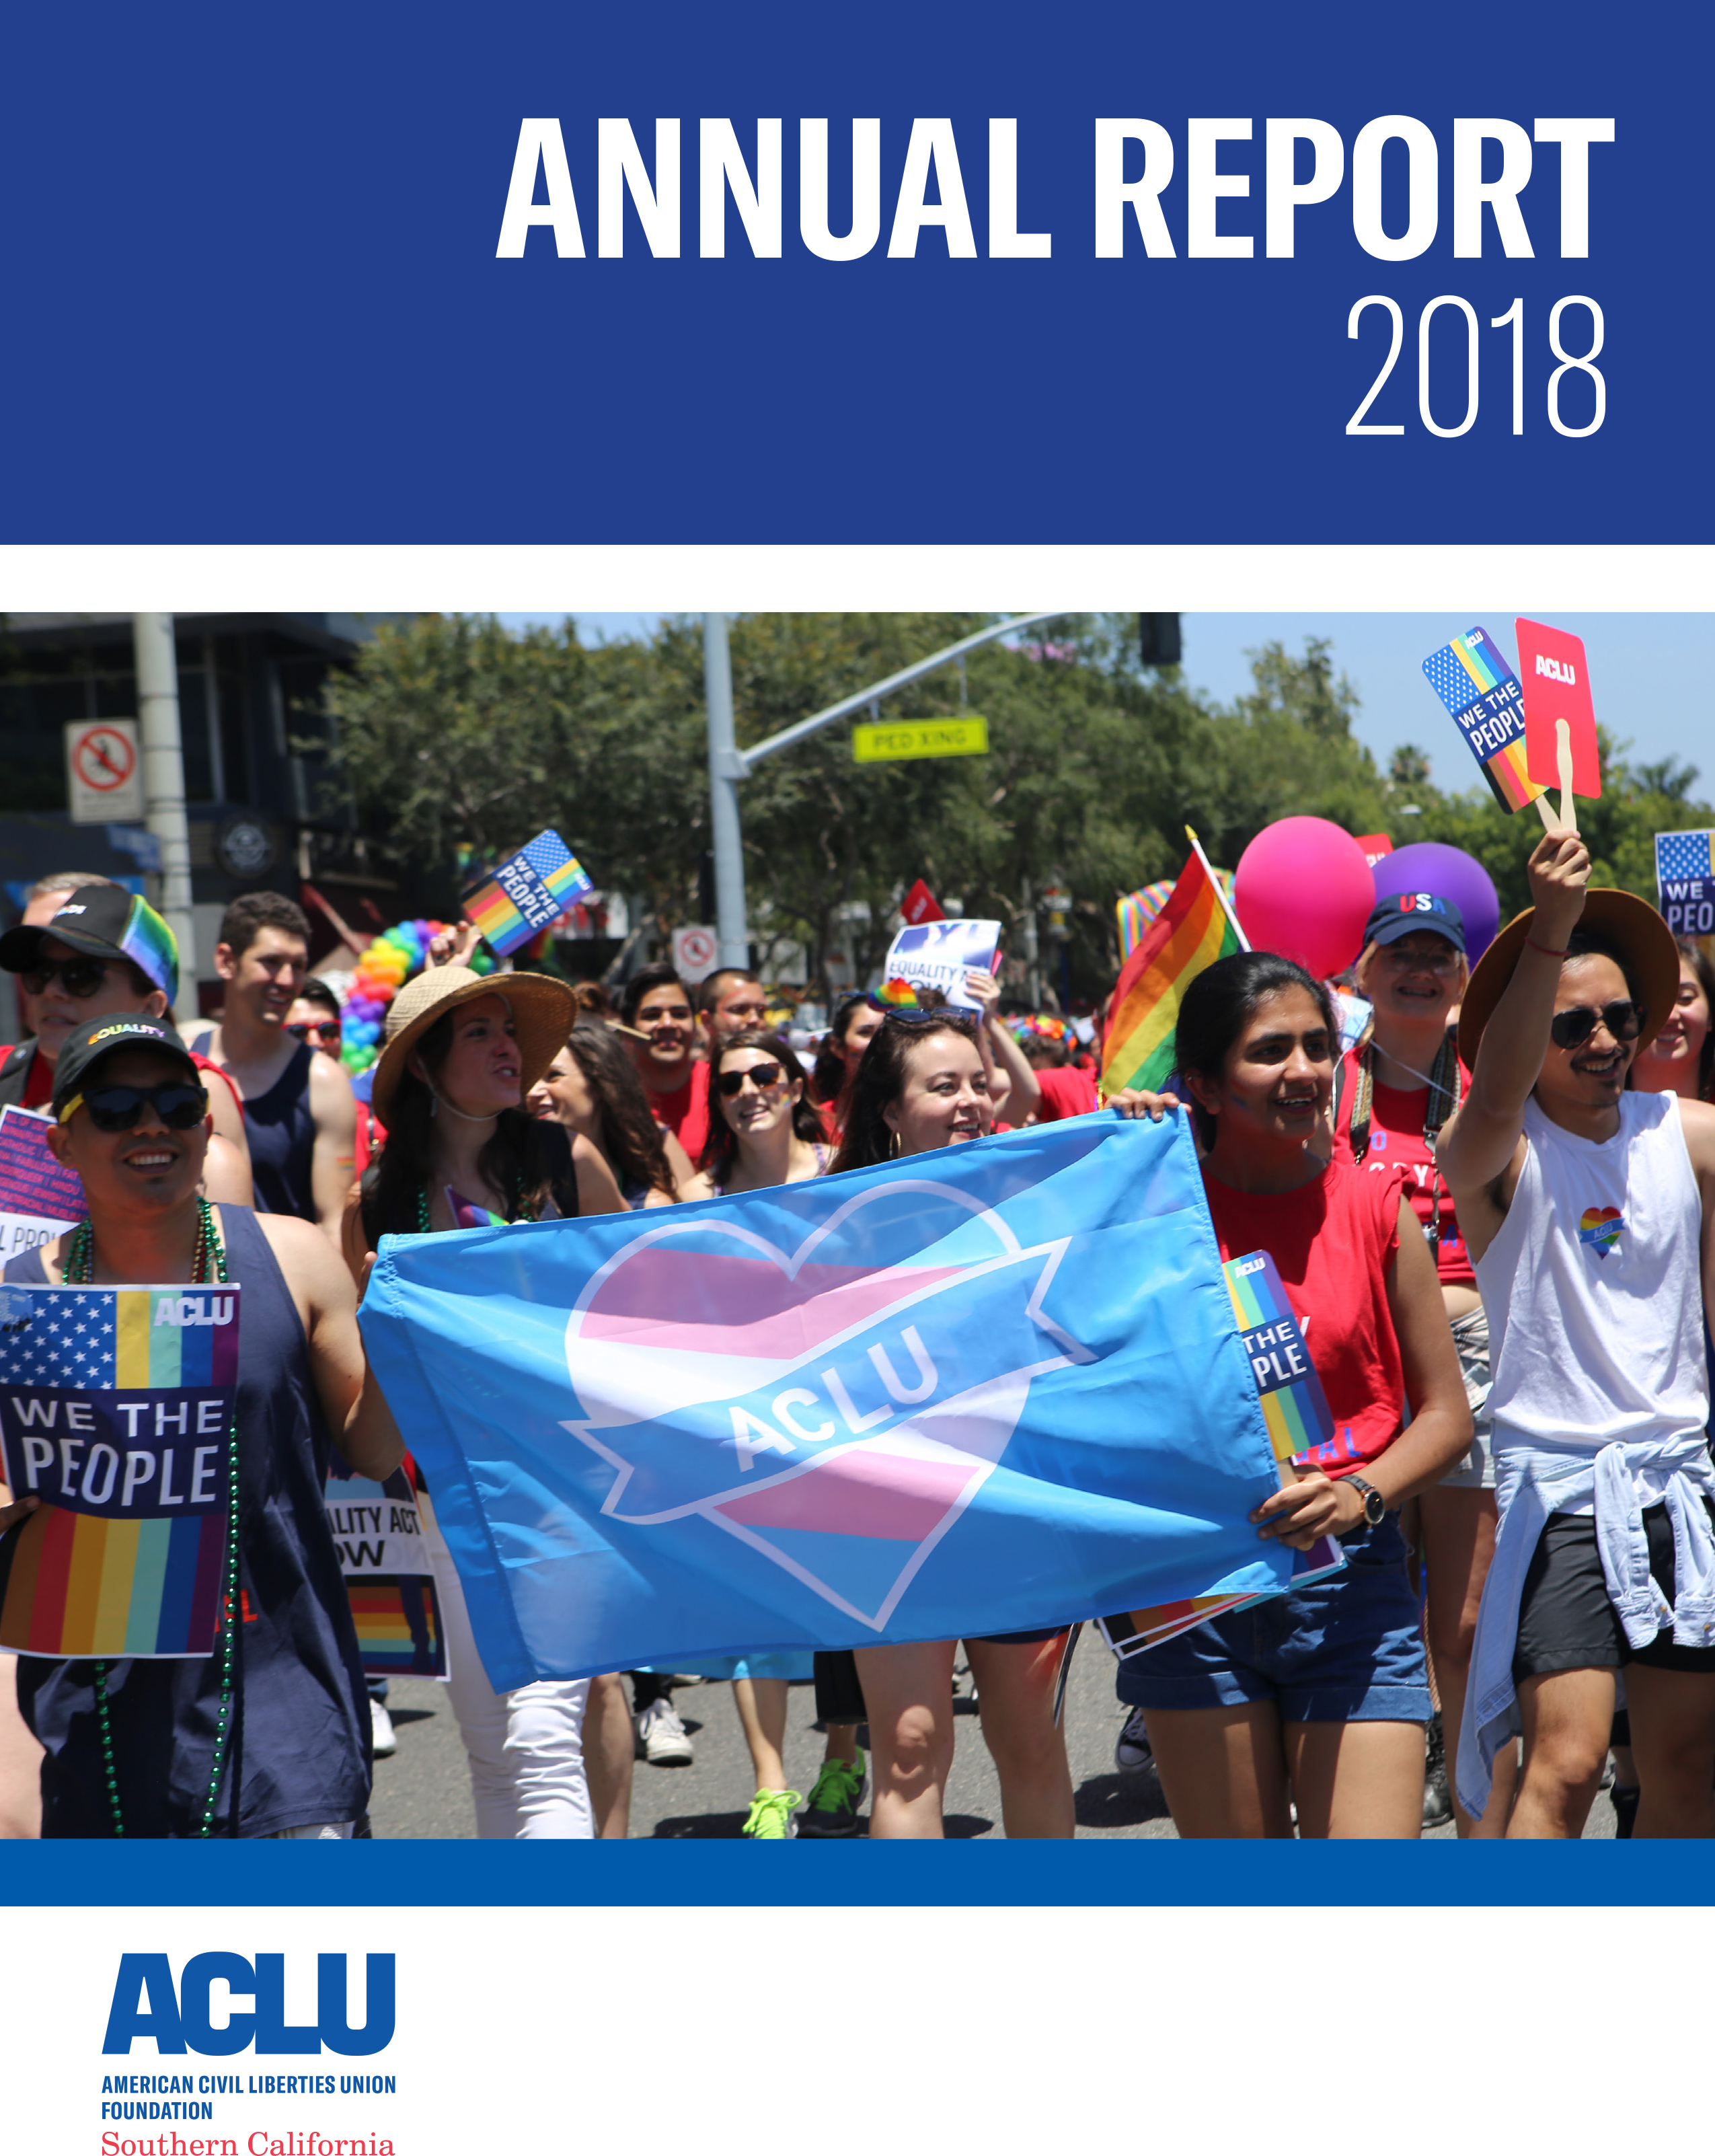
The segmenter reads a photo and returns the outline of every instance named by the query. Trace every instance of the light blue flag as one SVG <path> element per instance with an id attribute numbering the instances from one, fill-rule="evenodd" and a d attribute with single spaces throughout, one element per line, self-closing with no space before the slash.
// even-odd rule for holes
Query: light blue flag
<path id="1" fill-rule="evenodd" d="M 425 1468 L 436 1513 L 461 1574 L 485 1672 L 496 1686 L 721 1655 L 993 1635 L 1215 1594 L 1279 1592 L 1289 1584 L 1292 1553 L 1259 1537 L 1246 1515 L 1279 1486 L 1257 1394 L 1238 1335 L 1187 1123 L 1091 1116 L 980 1140 L 878 1168 L 667 1209 L 383 1240 L 361 1315 L 369 1354 L 408 1445 Z"/>

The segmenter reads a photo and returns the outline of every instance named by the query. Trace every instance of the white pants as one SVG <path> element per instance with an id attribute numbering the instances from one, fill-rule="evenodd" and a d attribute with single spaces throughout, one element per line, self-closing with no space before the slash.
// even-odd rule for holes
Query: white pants
<path id="1" fill-rule="evenodd" d="M 471 1630 L 461 1582 L 429 1506 L 423 1507 L 423 1527 L 442 1613 L 449 1669 L 448 1692 L 468 1755 L 479 1838 L 593 1839 L 593 1819 L 582 1749 L 582 1731 L 589 1681 L 538 1681 L 507 1694 L 497 1693 L 487 1681 Z"/>

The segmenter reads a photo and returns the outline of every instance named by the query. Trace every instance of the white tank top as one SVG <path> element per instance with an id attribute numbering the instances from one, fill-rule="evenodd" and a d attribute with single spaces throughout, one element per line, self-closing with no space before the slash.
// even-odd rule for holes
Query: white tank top
<path id="1" fill-rule="evenodd" d="M 1523 1113 L 1528 1152 L 1515 1196 L 1500 1231 L 1475 1269 L 1491 1325 L 1494 1376 L 1489 1404 L 1501 1444 L 1509 1435 L 1597 1451 L 1610 1441 L 1664 1445 L 1706 1427 L 1710 1403 L 1703 1344 L 1700 1270 L 1701 1204 L 1674 1094 L 1622 1094 L 1618 1134 L 1599 1145 L 1561 1129 L 1531 1099 Z M 1643 1468 L 1634 1480 L 1639 1502 L 1657 1502 L 1671 1475 Z"/>

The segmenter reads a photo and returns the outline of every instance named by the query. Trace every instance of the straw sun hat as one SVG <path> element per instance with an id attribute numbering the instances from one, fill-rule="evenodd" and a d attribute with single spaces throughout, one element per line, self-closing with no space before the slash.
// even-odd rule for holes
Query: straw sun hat
<path id="1" fill-rule="evenodd" d="M 499 996 L 510 1006 L 520 1060 L 520 1100 L 545 1072 L 566 1042 L 576 1013 L 576 998 L 568 984 L 548 975 L 528 972 L 481 976 L 464 966 L 450 965 L 422 973 L 402 989 L 387 1010 L 383 1050 L 377 1062 L 371 1095 L 373 1109 L 383 1125 L 392 1122 L 396 1091 L 407 1074 L 407 1057 L 425 1033 L 454 1008 L 486 996 Z"/>
<path id="2" fill-rule="evenodd" d="M 1637 896 L 1615 889 L 1588 890 L 1579 927 L 1599 934 L 1622 954 L 1644 1018 L 1637 1044 L 1639 1054 L 1653 1040 L 1677 999 L 1680 959 L 1673 937 L 1661 915 Z M 1459 1022 L 1459 1055 L 1467 1068 L 1474 1066 L 1482 1032 L 1511 979 L 1534 920 L 1534 909 L 1526 909 L 1493 939 L 1473 972 L 1462 1001 Z"/>

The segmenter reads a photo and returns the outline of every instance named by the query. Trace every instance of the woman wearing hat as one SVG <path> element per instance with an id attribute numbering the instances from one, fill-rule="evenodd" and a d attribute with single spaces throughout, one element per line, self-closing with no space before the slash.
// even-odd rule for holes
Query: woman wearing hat
<path id="1" fill-rule="evenodd" d="M 361 1285 L 380 1236 L 623 1210 L 610 1168 L 588 1141 L 530 1114 L 522 1103 L 565 1041 L 576 1011 L 571 988 L 551 977 L 525 972 L 484 978 L 455 963 L 426 972 L 403 988 L 390 1009 L 372 1096 L 387 1142 L 348 1201 L 342 1233 L 347 1260 Z M 586 1838 L 592 1830 L 581 1743 L 587 1681 L 542 1681 L 501 1695 L 486 1683 L 455 1568 L 427 1507 L 425 1521 L 448 1649 L 449 1691 L 468 1753 L 481 1838 Z"/>
<path id="2" fill-rule="evenodd" d="M 1496 939 L 1474 973 L 1462 1008 L 1459 1042 L 1472 1081 L 1439 1147 L 1494 1333 L 1492 1422 L 1501 1526 L 1479 1614 L 1456 1774 L 1462 1801 L 1474 1817 L 1484 1810 L 1496 1753 L 1522 1728 L 1524 1760 L 1508 1832 L 1516 1838 L 1577 1837 L 1583 1830 L 1606 1755 L 1621 1670 L 1641 1794 L 1635 1831 L 1640 1838 L 1715 1835 L 1715 1471 L 1708 1454 L 1709 1381 L 1703 1353 L 1703 1302 L 1715 1286 L 1715 1107 L 1676 1095 L 1626 1091 L 1629 1068 L 1660 1029 L 1678 993 L 1678 952 L 1660 915 L 1628 892 L 1588 890 L 1590 856 L 1576 832 L 1555 827 L 1538 844 L 1528 865 L 1533 905 Z"/>
<path id="3" fill-rule="evenodd" d="M 1432 1254 L 1475 1424 L 1472 1449 L 1416 1502 L 1426 1570 L 1426 1631 L 1441 1704 L 1431 1735 L 1425 1825 L 1446 1824 L 1449 1792 L 1441 1763 L 1446 1751 L 1456 1754 L 1476 1615 L 1495 1537 L 1494 1468 L 1486 1405 L 1490 1378 L 1488 1328 L 1468 1250 L 1436 1152 L 1441 1132 L 1458 1104 L 1465 1084 L 1452 1023 L 1469 977 L 1462 911 L 1453 900 L 1435 892 L 1405 892 L 1381 899 L 1369 916 L 1355 983 L 1372 1008 L 1372 1019 L 1338 1072 L 1334 1118 L 1336 1149 L 1369 1172 L 1403 1177 L 1403 1187 Z M 1460 1835 L 1504 1834 L 1512 1789 L 1511 1762 L 1498 1762 L 1497 1799 L 1482 1822 L 1455 1812 Z"/>

